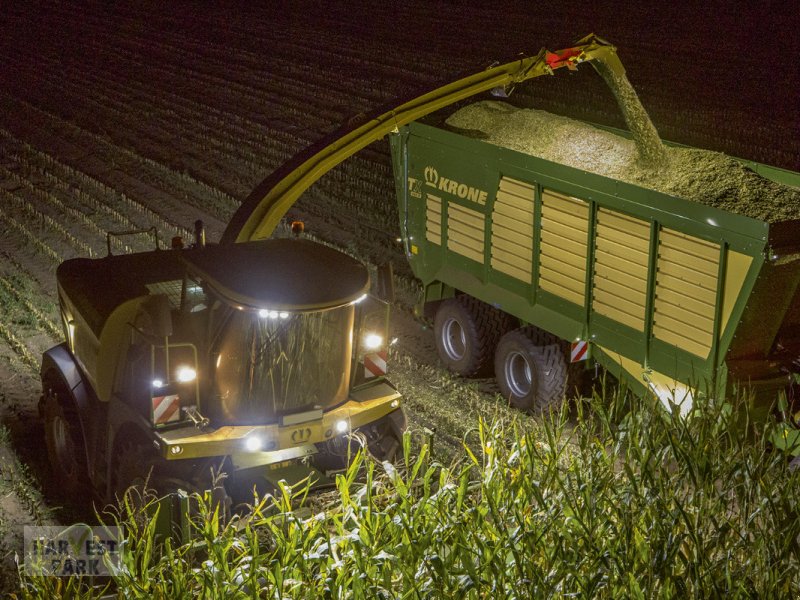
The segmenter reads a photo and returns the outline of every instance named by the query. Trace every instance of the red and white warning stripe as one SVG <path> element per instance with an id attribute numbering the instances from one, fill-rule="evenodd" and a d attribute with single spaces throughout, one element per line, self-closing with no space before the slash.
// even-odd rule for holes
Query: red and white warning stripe
<path id="1" fill-rule="evenodd" d="M 586 341 L 571 342 L 571 347 L 570 362 L 574 363 L 588 359 L 588 342 Z"/>
<path id="2" fill-rule="evenodd" d="M 385 350 L 380 352 L 365 355 L 364 360 L 364 377 L 367 379 L 385 375 L 387 372 L 387 353 Z"/>
<path id="3" fill-rule="evenodd" d="M 180 398 L 178 394 L 155 397 L 152 398 L 153 420 L 153 424 L 163 424 L 171 422 L 178 421 L 180 416 Z"/>

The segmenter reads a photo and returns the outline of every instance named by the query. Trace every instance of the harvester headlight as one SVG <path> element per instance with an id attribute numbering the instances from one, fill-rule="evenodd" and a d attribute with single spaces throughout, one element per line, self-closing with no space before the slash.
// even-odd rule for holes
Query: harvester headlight
<path id="1" fill-rule="evenodd" d="M 154 379 L 152 382 L 152 386 L 155 390 L 164 386 L 164 381 L 160 379 Z"/>
<path id="2" fill-rule="evenodd" d="M 383 340 L 382 336 L 374 333 L 370 333 L 365 336 L 364 341 L 364 345 L 365 349 L 370 350 L 374 350 L 381 347 L 383 344 Z"/>
<path id="3" fill-rule="evenodd" d="M 195 380 L 197 376 L 196 370 L 188 366 L 180 366 L 177 370 L 176 375 L 177 381 L 183 383 L 187 383 Z"/>
<path id="4" fill-rule="evenodd" d="M 337 434 L 342 434 L 348 431 L 349 425 L 346 420 L 340 420 L 335 423 L 334 428 Z"/>
<path id="5" fill-rule="evenodd" d="M 268 318 L 273 319 L 278 318 L 280 313 L 278 311 L 266 309 L 260 309 L 258 312 L 259 317 L 264 318 Z"/>
<path id="6" fill-rule="evenodd" d="M 262 437 L 258 435 L 251 435 L 245 438 L 245 446 L 247 451 L 254 452 L 260 451 L 264 445 L 264 441 Z"/>

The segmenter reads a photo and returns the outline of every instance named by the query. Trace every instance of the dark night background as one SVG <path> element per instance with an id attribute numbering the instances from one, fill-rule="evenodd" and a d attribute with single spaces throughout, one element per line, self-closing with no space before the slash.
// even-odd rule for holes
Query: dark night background
<path id="1" fill-rule="evenodd" d="M 0 443 L 0 459 L 16 454 L 43 480 L 47 469 L 36 405 L 41 390 L 36 363 L 43 350 L 60 341 L 54 270 L 60 260 L 88 253 L 105 254 L 105 230 L 156 225 L 165 237 L 185 232 L 198 216 L 206 222 L 210 240 L 217 240 L 237 205 L 260 180 L 294 154 L 351 118 L 418 89 L 519 55 L 566 48 L 592 32 L 614 44 L 633 84 L 663 139 L 800 171 L 800 11 L 795 1 L 722 2 L 459 2 L 412 0 L 395 3 L 357 2 L 6 2 L 0 5 L 0 254 L 0 276 L 13 283 L 29 310 L 0 296 L 0 324 L 13 331 L 25 352 L 0 342 L 0 418 L 11 434 L 11 446 Z M 400 277 L 412 281 L 395 241 L 398 225 L 387 143 L 379 141 L 332 171 L 290 213 L 306 220 L 314 234 L 371 261 L 394 259 Z M 574 72 L 538 78 L 517 88 L 513 102 L 597 123 L 625 127 L 612 94 L 589 65 Z M 397 320 L 408 320 L 400 342 L 418 364 L 436 364 L 431 335 L 400 310 Z M 22 497 L 0 496 L 0 523 L 29 524 L 39 518 Z M 85 223 L 55 209 L 54 198 L 66 206 L 83 206 Z M 8 558 L 14 531 L 0 529 L 0 551 Z M 44 214 L 64 230 L 43 227 Z"/>

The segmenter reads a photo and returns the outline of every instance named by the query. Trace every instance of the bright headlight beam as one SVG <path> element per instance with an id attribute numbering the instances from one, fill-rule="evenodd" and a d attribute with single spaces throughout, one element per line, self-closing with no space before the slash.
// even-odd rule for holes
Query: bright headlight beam
<path id="1" fill-rule="evenodd" d="M 335 423 L 335 429 L 337 433 L 341 434 L 346 432 L 349 428 L 348 422 L 345 420 L 340 420 Z"/>
<path id="2" fill-rule="evenodd" d="M 195 380 L 197 375 L 196 370 L 188 366 L 181 366 L 177 368 L 176 376 L 178 381 L 182 383 L 187 383 Z"/>
<path id="3" fill-rule="evenodd" d="M 256 435 L 249 435 L 245 440 L 245 446 L 247 450 L 251 452 L 255 452 L 261 450 L 263 444 L 263 440 L 260 436 Z"/>
<path id="4" fill-rule="evenodd" d="M 383 342 L 383 338 L 379 335 L 374 333 L 370 333 L 365 336 L 364 341 L 364 347 L 369 350 L 373 350 L 378 348 L 382 346 Z"/>

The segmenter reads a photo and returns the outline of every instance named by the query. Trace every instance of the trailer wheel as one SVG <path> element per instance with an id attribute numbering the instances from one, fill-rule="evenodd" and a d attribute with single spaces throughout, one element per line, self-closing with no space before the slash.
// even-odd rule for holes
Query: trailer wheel
<path id="1" fill-rule="evenodd" d="M 536 328 L 528 327 L 512 331 L 503 336 L 498 345 L 495 357 L 495 373 L 498 384 L 504 397 L 509 399 L 511 405 L 519 409 L 537 413 L 555 408 L 563 401 L 566 389 L 568 369 L 562 345 L 558 339 Z"/>
<path id="2" fill-rule="evenodd" d="M 45 432 L 45 440 L 50 465 L 59 488 L 65 497 L 74 500 L 86 498 L 89 483 L 83 437 L 76 414 L 66 409 L 58 397 L 58 389 L 45 383 L 46 388 L 43 408 Z"/>
<path id="3" fill-rule="evenodd" d="M 499 339 L 510 327 L 510 318 L 503 312 L 470 296 L 463 295 L 443 301 L 435 314 L 434 325 L 435 341 L 439 357 L 449 369 L 465 377 L 486 374 L 490 371 L 492 358 Z"/>

